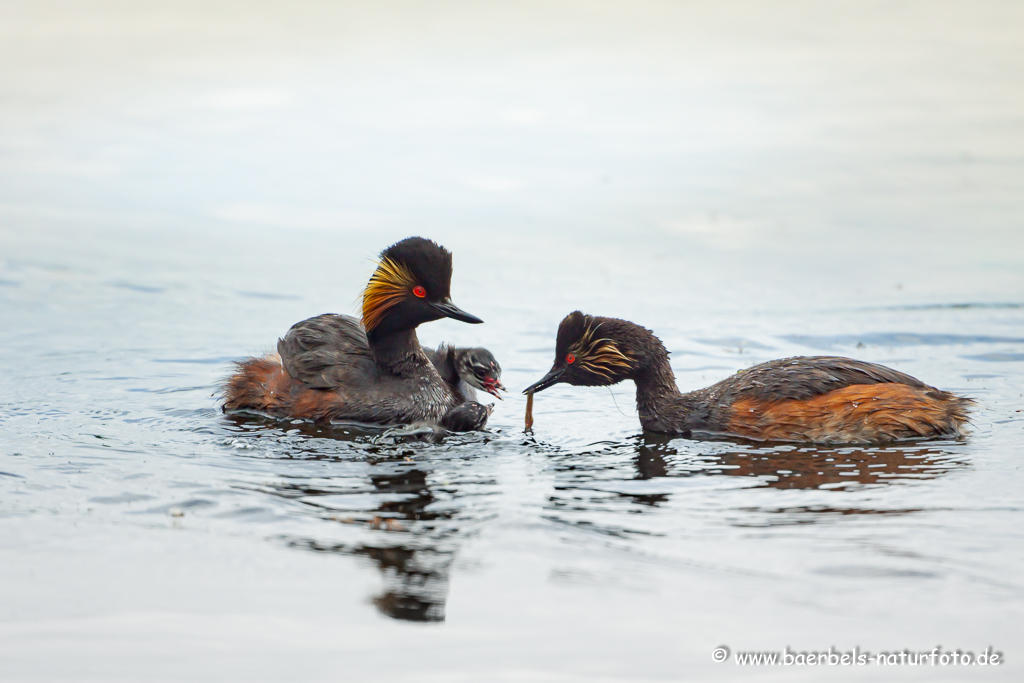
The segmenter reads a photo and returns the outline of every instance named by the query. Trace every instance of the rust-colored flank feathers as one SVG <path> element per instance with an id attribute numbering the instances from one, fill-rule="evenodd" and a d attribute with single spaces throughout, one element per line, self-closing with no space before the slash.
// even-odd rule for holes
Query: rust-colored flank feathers
<path id="1" fill-rule="evenodd" d="M 362 322 L 365 329 L 370 331 L 377 327 L 387 311 L 409 296 L 410 291 L 415 285 L 415 278 L 409 269 L 403 264 L 384 257 L 370 279 L 364 291 L 362 305 Z"/>
<path id="2" fill-rule="evenodd" d="M 967 411 L 970 401 L 930 387 L 917 387 L 896 383 L 881 383 L 846 386 L 812 398 L 769 401 L 743 397 L 732 404 L 732 412 L 727 431 L 738 436 L 767 441 L 837 443 L 858 443 L 955 436 L 967 419 Z"/>
<path id="3" fill-rule="evenodd" d="M 585 369 L 606 380 L 611 380 L 617 370 L 630 369 L 633 360 L 627 353 L 623 352 L 612 339 L 601 337 L 596 337 L 596 333 L 601 326 L 601 323 L 587 325 L 578 341 L 570 347 L 569 351 L 573 354 L 580 367 Z"/>
<path id="4" fill-rule="evenodd" d="M 316 420 L 329 419 L 343 408 L 344 402 L 336 392 L 313 389 L 293 379 L 283 368 L 278 353 L 259 358 L 250 358 L 237 364 L 238 371 L 228 378 L 224 386 L 225 402 L 224 411 L 249 410 L 274 416 Z"/>

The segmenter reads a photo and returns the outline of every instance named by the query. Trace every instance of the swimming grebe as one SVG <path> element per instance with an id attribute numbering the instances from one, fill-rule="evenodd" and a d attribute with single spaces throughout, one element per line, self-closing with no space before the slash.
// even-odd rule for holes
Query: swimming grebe
<path id="1" fill-rule="evenodd" d="M 379 266 L 369 280 L 362 300 L 362 324 L 351 316 L 324 314 L 295 324 L 277 344 L 277 354 L 240 361 L 237 372 L 225 381 L 223 410 L 254 410 L 275 416 L 325 421 L 348 421 L 384 425 L 443 422 L 448 414 L 465 402 L 441 376 L 420 345 L 415 332 L 419 324 L 447 317 L 470 323 L 482 323 L 480 319 L 456 307 L 450 300 L 452 254 L 430 240 L 412 236 L 382 251 Z M 481 410 L 484 418 L 491 411 L 462 406 L 456 416 L 455 425 L 480 425 Z"/>
<path id="2" fill-rule="evenodd" d="M 500 381 L 501 369 L 493 355 L 489 350 L 482 348 L 463 348 L 442 344 L 435 350 L 424 348 L 425 353 L 437 369 L 441 376 L 462 401 L 476 401 L 476 389 L 484 391 L 503 401 L 498 391 L 507 391 Z"/>
<path id="3" fill-rule="evenodd" d="M 877 364 L 837 357 L 796 357 L 766 362 L 740 372 L 712 386 L 683 394 L 679 391 L 662 342 L 646 328 L 624 320 L 586 315 L 576 310 L 561 321 L 557 334 L 555 363 L 550 371 L 523 393 L 537 392 L 561 382 L 577 386 L 604 386 L 630 379 L 636 382 L 638 411 L 642 426 L 646 431 L 693 436 L 732 436 L 764 441 L 834 444 L 858 444 L 959 436 L 972 401 L 927 385 L 908 375 Z"/>

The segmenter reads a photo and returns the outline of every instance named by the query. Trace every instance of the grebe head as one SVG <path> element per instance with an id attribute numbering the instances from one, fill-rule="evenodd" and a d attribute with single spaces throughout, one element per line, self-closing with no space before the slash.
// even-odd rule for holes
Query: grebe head
<path id="1" fill-rule="evenodd" d="M 560 382 L 578 386 L 601 386 L 614 384 L 632 377 L 637 364 L 637 353 L 633 349 L 631 323 L 617 319 L 591 316 L 575 311 L 564 318 L 559 326 L 556 343 L 556 357 L 552 368 L 543 378 L 526 389 L 524 393 L 538 392 Z"/>
<path id="2" fill-rule="evenodd" d="M 458 308 L 450 299 L 450 287 L 452 271 L 452 257 L 450 252 L 432 241 L 419 237 L 409 237 L 381 251 L 379 266 L 371 277 L 363 294 L 362 309 L 362 321 L 369 337 L 415 327 L 422 323 L 447 317 L 469 323 L 482 323 L 481 319 Z"/>
<path id="3" fill-rule="evenodd" d="M 466 383 L 475 388 L 486 392 L 501 400 L 503 400 L 498 392 L 506 390 L 500 381 L 501 369 L 495 358 L 487 349 L 479 348 L 471 348 L 467 349 L 457 349 L 455 360 L 457 373 Z"/>

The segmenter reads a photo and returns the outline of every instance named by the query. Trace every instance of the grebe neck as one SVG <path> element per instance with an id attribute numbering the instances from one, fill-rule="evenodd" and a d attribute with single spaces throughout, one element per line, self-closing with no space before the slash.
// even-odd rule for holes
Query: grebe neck
<path id="1" fill-rule="evenodd" d="M 422 375 L 424 369 L 434 368 L 423 352 L 419 343 L 415 328 L 392 331 L 382 335 L 368 333 L 367 339 L 376 364 L 380 369 L 389 374 L 401 377 L 413 377 Z"/>
<path id="2" fill-rule="evenodd" d="M 661 347 L 660 353 L 646 359 L 642 367 L 635 373 L 634 378 L 637 389 L 637 406 L 641 422 L 645 423 L 650 420 L 665 416 L 666 408 L 677 403 L 683 396 L 678 388 L 675 377 L 670 365 L 667 352 Z M 662 346 L 658 340 L 658 346 Z"/>
<path id="3" fill-rule="evenodd" d="M 642 426 L 651 431 L 671 432 L 687 428 L 692 419 L 695 406 L 693 394 L 683 394 L 678 388 L 675 376 L 669 361 L 669 355 L 662 342 L 653 334 L 644 330 L 642 345 L 643 350 L 639 355 L 639 363 L 632 376 L 637 388 L 637 409 Z"/>

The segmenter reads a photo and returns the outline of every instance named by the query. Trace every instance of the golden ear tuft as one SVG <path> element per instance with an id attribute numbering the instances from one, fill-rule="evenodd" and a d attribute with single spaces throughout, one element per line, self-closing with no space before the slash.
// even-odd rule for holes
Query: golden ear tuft
<path id="1" fill-rule="evenodd" d="M 630 369 L 634 363 L 630 355 L 622 351 L 614 341 L 608 338 L 599 338 L 595 336 L 600 324 L 595 326 L 588 325 L 579 339 L 570 349 L 574 352 L 580 367 L 611 381 L 616 369 Z"/>
<path id="2" fill-rule="evenodd" d="M 410 291 L 415 284 L 415 280 L 410 270 L 403 264 L 394 261 L 388 258 L 384 258 L 370 279 L 364 291 L 362 310 L 362 320 L 364 328 L 369 331 L 378 326 L 388 310 L 409 296 Z"/>

